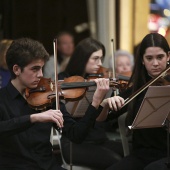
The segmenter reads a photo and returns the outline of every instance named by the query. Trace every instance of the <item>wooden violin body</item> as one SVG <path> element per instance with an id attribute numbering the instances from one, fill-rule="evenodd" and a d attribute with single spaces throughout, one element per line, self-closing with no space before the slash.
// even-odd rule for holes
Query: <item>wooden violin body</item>
<path id="1" fill-rule="evenodd" d="M 29 89 L 27 88 L 25 92 L 25 96 L 29 105 L 33 108 L 38 110 L 42 110 L 47 109 L 45 108 L 52 105 L 52 104 L 55 100 L 56 95 L 55 84 L 51 79 L 52 78 L 41 78 L 41 79 L 36 89 Z M 60 99 L 65 99 L 71 101 L 73 101 L 81 99 L 84 95 L 86 91 L 86 87 L 82 88 L 83 87 L 78 87 L 78 85 L 73 87 L 73 86 L 76 82 L 79 83 L 84 82 L 84 80 L 82 77 L 78 76 L 74 76 L 72 77 L 64 79 L 66 80 L 60 81 L 58 83 L 58 94 Z M 69 82 L 74 82 L 74 84 L 70 84 Z M 65 87 L 64 85 L 65 82 Z M 69 83 L 69 88 L 68 86 Z M 62 85 L 63 83 L 63 87 Z"/>
<path id="2" fill-rule="evenodd" d="M 41 78 L 41 79 L 36 89 L 29 89 L 27 88 L 25 92 L 25 96 L 27 101 L 30 106 L 31 107 L 37 110 L 42 110 L 47 109 L 45 108 L 52 105 L 52 104 L 55 100 L 56 95 L 55 84 L 50 78 Z M 93 81 L 88 81 L 83 78 L 84 77 L 78 76 L 72 76 L 68 78 L 63 79 L 65 80 L 58 81 L 58 87 L 57 85 L 58 90 L 58 94 L 60 99 L 63 99 L 67 101 L 74 101 L 79 100 L 85 95 L 87 88 L 88 87 L 92 86 L 96 86 L 96 83 Z M 118 88 L 118 84 L 116 82 L 112 81 L 110 81 L 110 86 L 113 87 Z"/>

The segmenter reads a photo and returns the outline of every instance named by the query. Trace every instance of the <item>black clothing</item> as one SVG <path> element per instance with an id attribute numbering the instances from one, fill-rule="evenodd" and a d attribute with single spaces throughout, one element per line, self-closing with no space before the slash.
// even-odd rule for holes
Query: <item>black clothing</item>
<path id="1" fill-rule="evenodd" d="M 57 165 L 57 161 L 55 157 L 52 152 L 52 146 L 50 142 L 51 127 L 53 126 L 53 123 L 30 123 L 30 115 L 39 112 L 34 110 L 29 107 L 27 102 L 14 86 L 10 82 L 7 86 L 1 89 L 0 90 L 0 169 L 3 170 L 40 170 L 55 170 L 64 169 Z M 60 103 L 60 109 L 63 114 L 64 124 L 63 133 L 69 138 L 73 141 L 79 143 L 83 141 L 88 132 L 90 127 L 94 125 L 95 120 L 103 108 L 101 106 L 97 111 L 91 104 L 86 112 L 85 116 L 77 123 L 72 119 L 70 115 L 66 110 L 64 104 Z"/>
<path id="2" fill-rule="evenodd" d="M 167 168 L 170 166 L 167 166 L 167 163 L 169 163 L 168 160 L 170 158 L 163 158 L 157 161 L 153 162 L 143 169 L 146 170 L 169 170 L 170 168 Z"/>
<path id="3" fill-rule="evenodd" d="M 117 164 L 115 164 L 109 168 L 107 169 L 110 170 L 129 170 L 142 169 L 151 162 L 155 161 L 164 157 L 166 157 L 167 151 L 167 131 L 163 128 L 146 128 L 142 129 L 134 129 L 132 135 L 132 144 L 133 150 L 131 154 L 127 157 L 122 160 Z M 136 115 L 143 100 L 146 90 L 140 94 L 137 98 L 137 102 L 135 104 L 135 109 L 132 116 L 134 120 Z M 110 113 L 108 119 L 111 118 L 111 119 L 124 113 L 127 108 L 127 105 L 126 107 L 117 112 L 114 111 Z M 132 93 L 132 89 L 130 87 L 129 89 L 123 92 L 123 93 L 119 95 L 125 99 L 128 98 L 131 94 Z M 131 162 L 132 162 L 133 168 L 129 165 L 130 163 Z"/>
<path id="4" fill-rule="evenodd" d="M 94 127 L 89 129 L 89 132 L 85 139 L 81 144 L 77 144 L 73 143 L 72 146 L 72 163 L 84 166 L 87 166 L 102 170 L 115 163 L 122 159 L 123 155 L 123 151 L 121 142 L 120 141 L 118 142 L 108 139 L 107 135 L 106 135 L 103 122 L 97 122 L 96 120 Z M 69 154 L 70 146 L 70 141 L 65 137 L 63 132 L 61 142 L 63 155 L 67 163 L 71 162 L 70 161 L 70 152 Z M 65 72 L 61 72 L 63 73 L 59 73 L 58 78 L 59 80 L 63 80 L 65 77 L 69 77 L 69 74 Z M 78 122 L 80 120 L 74 119 Z"/>

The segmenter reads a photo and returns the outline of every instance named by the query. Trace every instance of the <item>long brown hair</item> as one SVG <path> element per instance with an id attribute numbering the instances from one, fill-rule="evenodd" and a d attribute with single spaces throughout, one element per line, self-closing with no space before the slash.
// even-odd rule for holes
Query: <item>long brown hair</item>
<path id="1" fill-rule="evenodd" d="M 101 49 L 103 53 L 103 58 L 105 55 L 105 49 L 104 45 L 100 42 L 92 38 L 86 38 L 79 42 L 74 51 L 73 55 L 72 55 L 70 60 L 65 70 L 65 72 L 66 72 L 71 76 L 77 75 L 82 76 L 84 77 L 86 73 L 85 72 L 85 68 L 88 61 L 92 53 L 97 51 Z"/>

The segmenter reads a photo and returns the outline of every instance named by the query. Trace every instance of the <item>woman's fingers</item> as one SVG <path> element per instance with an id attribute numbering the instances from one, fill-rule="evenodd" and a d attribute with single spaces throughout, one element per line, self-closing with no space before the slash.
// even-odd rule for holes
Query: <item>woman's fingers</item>
<path id="1" fill-rule="evenodd" d="M 108 98 L 108 102 L 110 109 L 117 111 L 118 110 L 122 107 L 124 103 L 124 99 L 119 96 L 113 96 L 115 97 Z"/>

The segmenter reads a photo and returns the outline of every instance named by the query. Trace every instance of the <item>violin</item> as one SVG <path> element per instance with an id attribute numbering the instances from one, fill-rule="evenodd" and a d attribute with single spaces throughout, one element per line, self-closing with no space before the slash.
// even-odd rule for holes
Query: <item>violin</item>
<path id="1" fill-rule="evenodd" d="M 93 74 L 89 74 L 87 78 L 89 79 L 102 78 L 110 78 L 111 77 L 110 74 L 110 70 L 107 68 L 101 66 L 97 72 L 98 73 Z"/>
<path id="2" fill-rule="evenodd" d="M 50 79 L 52 78 L 41 78 L 39 83 L 37 87 L 33 89 L 26 88 L 25 92 L 25 96 L 27 101 L 31 108 L 35 109 L 36 110 L 43 110 L 52 105 L 52 104 L 55 100 L 56 96 L 55 83 Z M 66 78 L 63 80 L 59 80 L 57 86 L 59 98 L 68 101 L 76 101 L 81 99 L 85 95 L 87 88 L 88 87 L 92 86 L 96 86 L 96 83 L 93 81 L 88 81 L 83 78 L 84 77 L 78 76 L 72 76 L 68 78 Z M 113 81 L 110 80 L 110 87 L 118 88 L 119 84 L 117 82 Z"/>
<path id="3" fill-rule="evenodd" d="M 117 81 L 119 85 L 119 91 L 121 92 L 126 89 L 131 76 L 132 72 L 125 72 L 127 73 L 117 74 L 115 78 L 114 77 L 115 81 Z M 101 66 L 96 74 L 90 74 L 88 75 L 88 79 L 102 78 L 106 78 L 113 79 L 113 75 L 113 74 L 110 70 L 109 68 L 104 68 L 106 67 Z"/>

